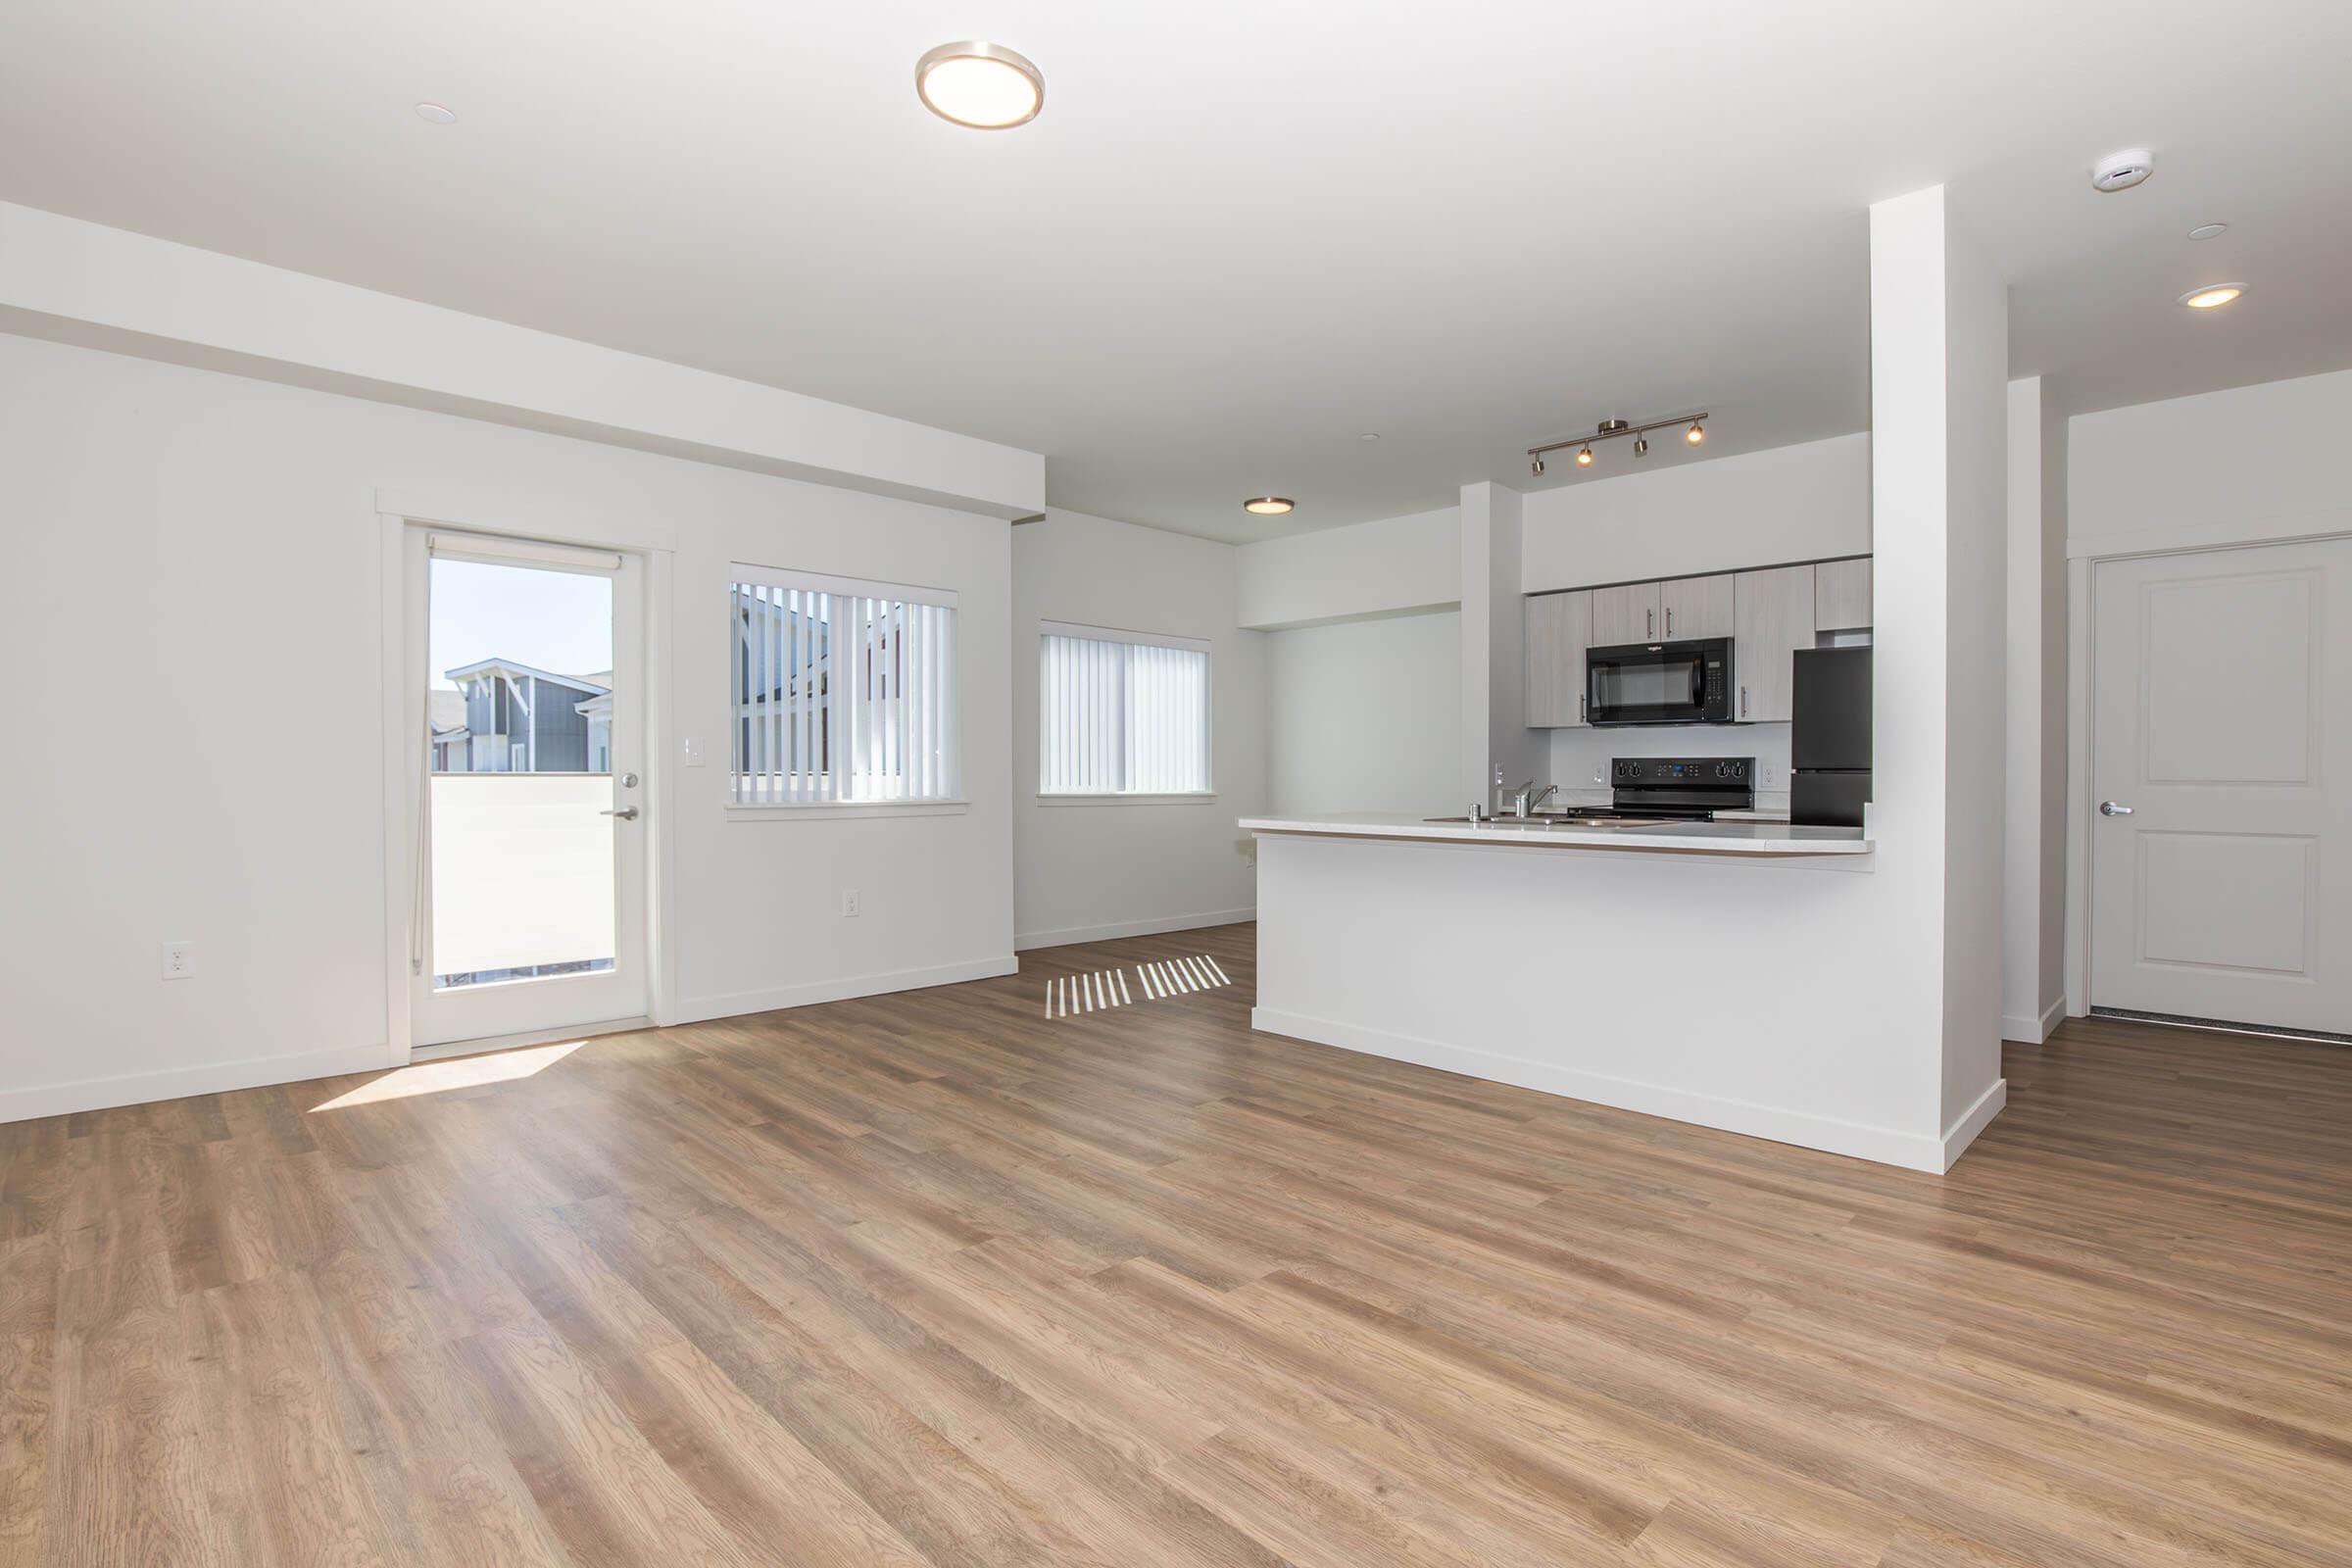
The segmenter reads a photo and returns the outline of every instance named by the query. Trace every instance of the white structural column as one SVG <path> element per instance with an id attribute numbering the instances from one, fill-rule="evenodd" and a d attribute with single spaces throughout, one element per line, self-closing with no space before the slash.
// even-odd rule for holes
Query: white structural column
<path id="1" fill-rule="evenodd" d="M 1522 602 L 1522 494 L 1491 481 L 1463 487 L 1460 507 L 1462 680 L 1461 728 L 1464 795 L 1461 804 L 1487 800 L 1496 764 L 1503 768 L 1506 787 L 1549 772 L 1548 734 L 1526 728 L 1524 693 L 1524 613 Z"/>
<path id="2" fill-rule="evenodd" d="M 1936 187 L 1877 204 L 1871 209 L 1874 552 L 1876 607 L 1874 812 L 1884 911 L 1881 967 L 1888 983 L 1890 1046 L 1940 1070 L 1931 1082 L 1946 1145 L 1956 1152 L 1999 1107 L 2002 843 L 2005 769 L 2006 289 L 1987 262 L 1956 231 L 1944 189 Z"/>
<path id="3" fill-rule="evenodd" d="M 2005 1039 L 2039 1043 L 2063 1013 L 2062 957 L 2066 737 L 2065 421 L 2052 411 L 2039 376 L 2008 383 L 2007 460 L 2006 762 L 2003 891 L 2003 989 L 2001 1030 Z"/>

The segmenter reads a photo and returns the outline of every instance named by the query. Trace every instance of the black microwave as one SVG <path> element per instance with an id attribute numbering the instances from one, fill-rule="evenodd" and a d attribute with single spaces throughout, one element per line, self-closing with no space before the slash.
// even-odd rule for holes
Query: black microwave
<path id="1" fill-rule="evenodd" d="M 1732 639 L 1714 638 L 1590 649 L 1587 660 L 1588 720 L 1592 725 L 1721 724 L 1734 722 L 1733 699 Z"/>

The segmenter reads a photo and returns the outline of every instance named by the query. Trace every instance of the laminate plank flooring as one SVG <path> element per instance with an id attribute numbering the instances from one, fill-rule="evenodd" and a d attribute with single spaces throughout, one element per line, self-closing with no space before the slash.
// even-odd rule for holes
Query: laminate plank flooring
<path id="1" fill-rule="evenodd" d="M 1886 1568 L 2174 1568 L 2352 1562 L 2352 1050 L 2088 1019 L 2007 1054 L 2009 1107 L 1950 1176 L 1930 1178 L 1250 1032 L 1254 929 L 1243 926 L 1030 954 L 1018 977 L 411 1068 L 0 1127 L 0 1564 L 1066 1565 L 1283 1568 L 1840 1565 Z M 1050 980 L 1208 953 L 1234 983 L 1066 1017 L 1046 1015 Z"/>

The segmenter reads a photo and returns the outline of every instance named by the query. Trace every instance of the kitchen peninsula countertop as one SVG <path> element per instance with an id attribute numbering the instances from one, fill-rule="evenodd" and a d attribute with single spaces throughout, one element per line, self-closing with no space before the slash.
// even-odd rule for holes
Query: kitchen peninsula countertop
<path id="1" fill-rule="evenodd" d="M 1876 845 L 1860 829 L 1794 825 L 1785 821 L 1726 820 L 1612 826 L 1596 820 L 1540 816 L 1522 820 L 1508 816 L 1473 823 L 1461 820 L 1431 820 L 1399 814 L 1329 814 L 1310 817 L 1252 817 L 1240 819 L 1239 826 L 1253 833 L 1428 841 L 1461 844 L 1678 853 L 1741 857 L 1811 857 L 1871 855 Z"/>

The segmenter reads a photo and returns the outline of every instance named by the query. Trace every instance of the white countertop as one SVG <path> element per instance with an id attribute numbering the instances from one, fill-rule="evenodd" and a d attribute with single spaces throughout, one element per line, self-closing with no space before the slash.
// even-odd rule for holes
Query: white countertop
<path id="1" fill-rule="evenodd" d="M 1804 857 L 1868 855 L 1876 848 L 1860 829 L 1791 825 L 1785 821 L 1726 820 L 1614 827 L 1586 820 L 1571 826 L 1560 819 L 1518 820 L 1508 816 L 1475 824 L 1389 814 L 1337 814 L 1307 818 L 1255 817 L 1240 819 L 1241 828 L 1258 833 L 1412 840 L 1552 848 L 1692 853 L 1712 855 Z"/>

